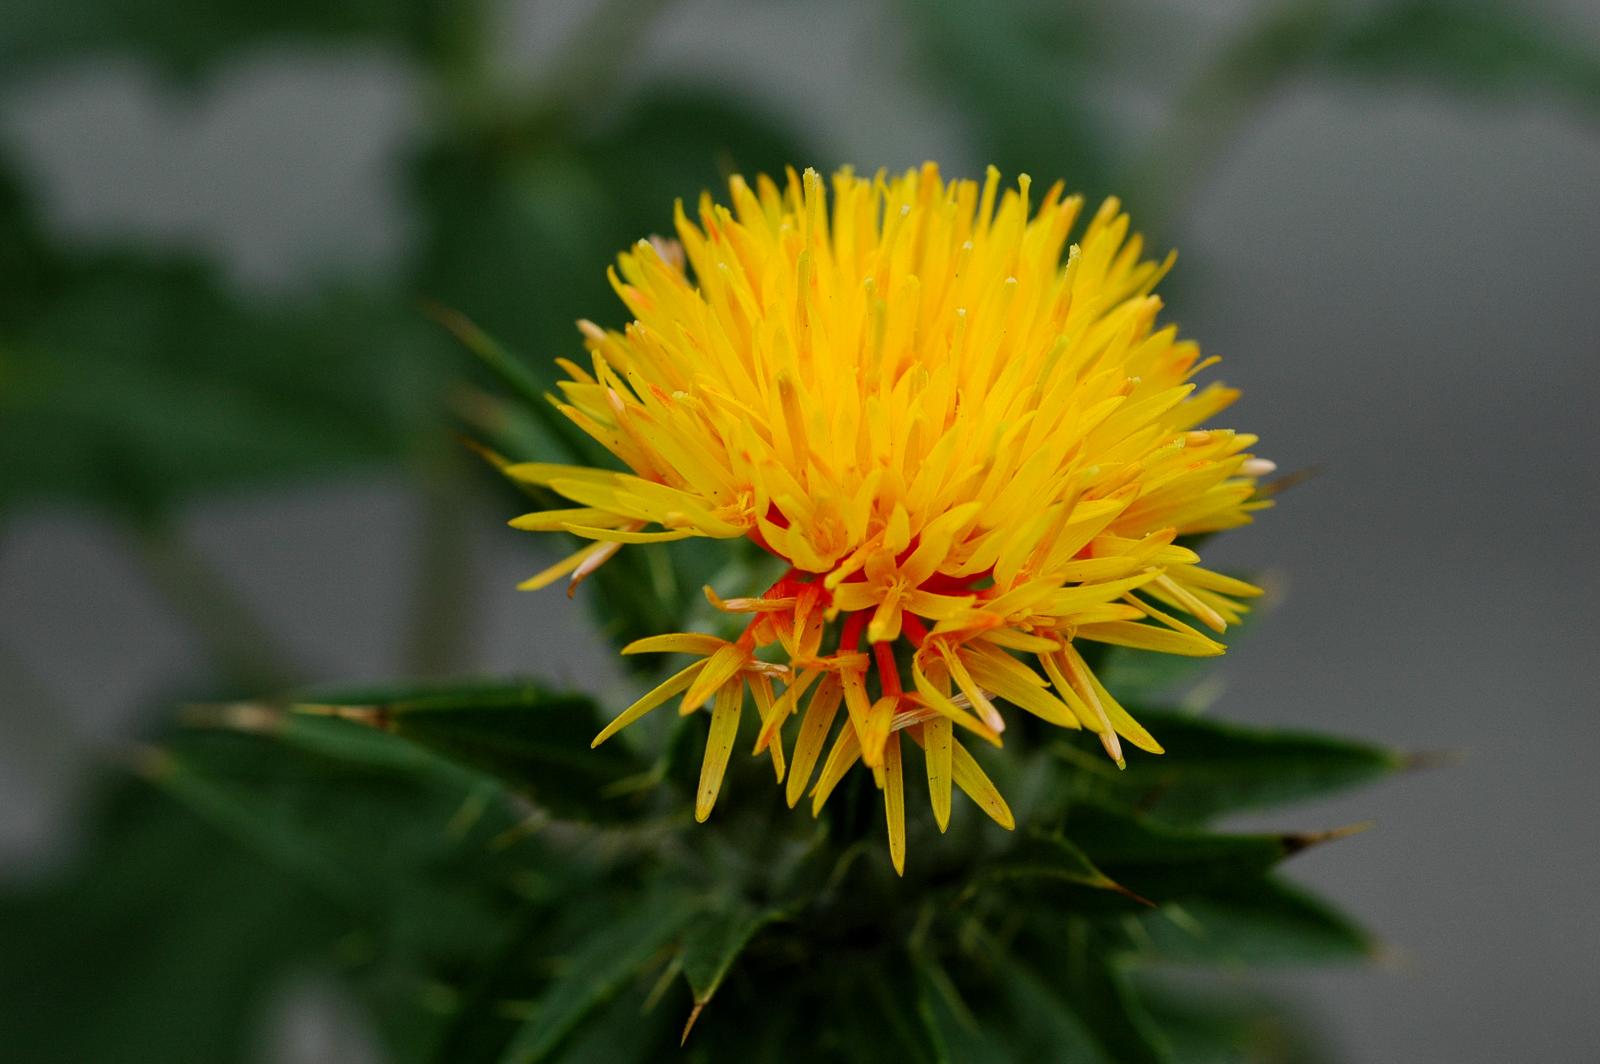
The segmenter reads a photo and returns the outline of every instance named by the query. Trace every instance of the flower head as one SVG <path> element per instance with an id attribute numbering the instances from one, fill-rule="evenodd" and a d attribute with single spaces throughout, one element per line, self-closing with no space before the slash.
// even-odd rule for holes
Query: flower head
<path id="1" fill-rule="evenodd" d="M 711 713 L 696 816 L 710 815 L 749 694 L 761 721 L 755 752 L 769 755 L 791 806 L 811 787 L 814 810 L 859 761 L 882 787 L 896 869 L 904 858 L 903 740 L 922 747 L 931 805 L 943 830 L 956 786 L 1008 828 L 1008 807 L 957 735 L 1000 744 L 1007 705 L 1067 729 L 1089 728 L 1120 765 L 1124 742 L 1155 754 L 1162 749 L 1095 677 L 1079 649 L 1087 641 L 1193 656 L 1222 653 L 1214 635 L 1239 618 L 1255 587 L 1206 569 L 1179 537 L 1243 525 L 1257 507 L 1254 477 L 1271 466 L 1247 454 L 1256 437 L 1200 426 L 1236 398 L 1231 388 L 1190 382 L 1210 361 L 1158 319 L 1155 285 L 1172 261 L 1149 261 L 1116 200 L 1105 201 L 1071 243 L 1084 203 L 1055 186 L 1031 209 L 1028 177 L 1003 192 L 992 167 L 983 183 L 944 179 L 930 163 L 895 178 L 835 174 L 830 195 L 818 173 L 731 181 L 729 207 L 704 194 L 692 219 L 679 204 L 675 241 L 643 240 L 621 255 L 611 282 L 634 319 L 620 333 L 581 323 L 590 363 L 564 361 L 559 410 L 620 460 L 624 471 L 530 463 L 509 468 L 513 477 L 546 487 L 573 505 L 516 519 L 517 528 L 568 531 L 593 542 L 523 586 L 580 579 L 625 545 L 693 537 L 747 538 L 788 565 L 777 584 L 711 603 L 748 621 L 736 640 L 675 633 L 638 641 L 623 652 L 678 652 L 697 659 L 620 714 L 595 743 L 680 694 L 682 711 Z"/>

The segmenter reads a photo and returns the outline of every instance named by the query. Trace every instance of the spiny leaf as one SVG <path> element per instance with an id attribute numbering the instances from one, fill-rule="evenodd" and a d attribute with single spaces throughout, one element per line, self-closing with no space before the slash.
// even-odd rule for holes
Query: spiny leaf
<path id="1" fill-rule="evenodd" d="M 684 896 L 658 895 L 643 900 L 596 930 L 568 960 L 557 979 L 538 1000 L 501 1058 L 501 1064 L 536 1064 L 550 1055 L 585 1016 L 612 997 L 673 939 L 696 912 L 696 904 Z"/>
<path id="2" fill-rule="evenodd" d="M 1262 988 L 1248 985 L 1236 990 L 1202 989 L 1188 981 L 1165 986 L 1143 977 L 1136 983 L 1140 998 L 1171 1047 L 1174 1059 L 1191 1064 L 1332 1064 L 1328 1040 L 1313 1017 Z"/>
<path id="3" fill-rule="evenodd" d="M 555 857 L 526 842 L 513 851 L 488 849 L 487 841 L 515 823 L 514 813 L 491 801 L 473 805 L 476 777 L 398 739 L 333 720 L 288 721 L 282 728 L 264 726 L 269 717 L 256 712 L 251 724 L 181 729 L 133 760 L 139 775 L 109 788 L 80 861 L 56 880 L 24 894 L 8 889 L 0 899 L 0 935 L 7 943 L 8 962 L 0 968 L 28 981 L 20 987 L 0 978 L 5 1002 L 33 1001 L 32 1009 L 5 1009 L 8 1053 L 35 1061 L 196 1060 L 227 1062 L 245 1059 L 266 995 L 307 968 L 335 968 L 378 1000 L 378 1027 L 425 1040 L 440 1018 L 423 1007 L 420 991 L 492 953 L 526 900 L 514 901 L 506 885 L 521 862 L 533 860 L 547 876 L 561 867 Z M 92 970 L 108 980 L 109 991 L 88 1002 L 83 972 Z"/>
<path id="4" fill-rule="evenodd" d="M 1203 896 L 1169 904 L 1158 911 L 1129 918 L 1128 941 L 1136 956 L 1149 960 L 1233 965 L 1354 963 L 1371 960 L 1377 948 L 1368 935 L 1327 904 L 1293 886 L 1271 877 L 1212 890 Z"/>
<path id="5" fill-rule="evenodd" d="M 1104 873 L 1075 843 L 1060 834 L 1036 829 L 1027 833 L 1018 845 L 1007 851 L 1002 859 L 982 871 L 982 880 L 1003 882 L 1038 880 L 1076 885 L 1094 891 L 1111 893 L 1134 905 L 1148 906 L 1152 903 L 1129 890 Z"/>
<path id="6" fill-rule="evenodd" d="M 681 1034 L 685 1041 L 704 1007 L 708 1004 L 747 945 L 762 928 L 787 918 L 786 911 L 776 908 L 759 908 L 741 900 L 701 910 L 685 934 L 681 959 L 683 973 L 689 984 L 694 998 L 693 1010 Z"/>
<path id="7" fill-rule="evenodd" d="M 1167 748 L 1163 757 L 1134 757 L 1122 773 L 1106 767 L 1097 749 L 1067 740 L 1057 746 L 1058 753 L 1074 765 L 1097 776 L 1094 789 L 1165 821 L 1197 825 L 1224 813 L 1258 810 L 1294 801 L 1318 797 L 1384 777 L 1405 767 L 1409 759 L 1396 751 L 1358 742 L 1301 732 L 1236 725 L 1169 711 L 1140 710 L 1137 717 Z"/>
<path id="8" fill-rule="evenodd" d="M 1361 830 L 1359 826 L 1314 833 L 1252 834 L 1220 834 L 1178 827 L 1101 804 L 1085 802 L 1071 806 L 1061 825 L 1062 834 L 1073 841 L 1108 876 L 1140 895 L 1159 903 L 1255 879 L 1290 856 L 1312 845 Z"/>
<path id="9" fill-rule="evenodd" d="M 296 703 L 294 710 L 302 714 L 329 714 L 395 734 L 446 757 L 492 774 L 517 789 L 526 791 L 552 812 L 571 819 L 606 819 L 625 813 L 626 805 L 615 797 L 615 788 L 643 772 L 645 766 L 630 755 L 625 745 L 613 743 L 592 751 L 589 744 L 602 721 L 592 701 L 581 695 L 552 693 L 537 685 L 525 684 L 441 685 L 316 696 Z"/>
<path id="10" fill-rule="evenodd" d="M 553 871 L 555 857 L 527 840 L 516 852 L 488 844 L 518 823 L 520 813 L 501 799 L 503 792 L 483 790 L 484 776 L 463 770 L 391 736 L 368 732 L 337 720 L 289 721 L 284 729 L 253 733 L 214 729 L 181 731 L 141 760 L 141 770 L 149 781 L 285 875 L 315 890 L 373 933 L 399 936 L 394 944 L 425 953 L 471 951 L 501 935 L 500 919 L 484 914 L 488 891 L 532 852 Z"/>
<path id="11" fill-rule="evenodd" d="M 1045 979 L 1007 954 L 996 958 L 993 967 L 986 971 L 981 1015 L 971 1010 L 948 972 L 935 958 L 919 956 L 915 967 L 918 984 L 917 1013 L 932 1039 L 939 1064 L 1010 1064 L 1015 1061 L 1032 1060 L 1088 1064 L 1111 1064 L 1112 1058 L 1106 1055 L 1085 1024 L 1062 996 L 1054 980 Z"/>
<path id="12" fill-rule="evenodd" d="M 185 808 L 179 800 L 140 781 L 124 781 L 104 794 L 99 817 L 71 869 L 37 886 L 0 891 L 0 940 L 5 941 L 5 962 L 0 965 L 0 1021 L 8 1058 L 43 1064 L 125 1060 L 239 1062 L 253 1058 L 251 1041 L 265 1000 L 293 969 L 315 962 L 339 933 L 338 916 L 323 897 Z"/>
<path id="13" fill-rule="evenodd" d="M 1068 1006 L 1100 1045 L 1109 1060 L 1121 1064 L 1164 1064 L 1171 1060 L 1170 1050 L 1152 1019 L 1139 1000 L 1125 972 L 1110 957 L 1095 953 L 1074 958 L 1055 974 L 1065 979 L 1063 996 Z"/>

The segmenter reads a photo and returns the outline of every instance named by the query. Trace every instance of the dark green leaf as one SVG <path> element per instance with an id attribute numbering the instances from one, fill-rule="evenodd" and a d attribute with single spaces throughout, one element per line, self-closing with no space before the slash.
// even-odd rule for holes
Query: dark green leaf
<path id="1" fill-rule="evenodd" d="M 848 1061 L 854 1064 L 930 1064 L 939 1057 L 931 1034 L 913 1010 L 917 990 L 903 954 L 882 950 L 877 958 L 857 957 L 847 967 L 836 963 L 834 977 L 825 1004 L 812 1015 L 826 1020 L 800 1026 L 791 1045 L 807 1047 L 821 1059 Z"/>
<path id="2" fill-rule="evenodd" d="M 1065 972 L 1047 973 L 1066 977 L 1062 997 L 1102 1048 L 1107 1058 L 1120 1064 L 1159 1064 L 1171 1060 L 1170 1050 L 1151 1017 L 1138 999 L 1126 974 L 1109 958 L 1101 954 L 1088 954 L 1067 965 Z"/>
<path id="3" fill-rule="evenodd" d="M 531 795 L 540 804 L 560 817 L 584 820 L 614 819 L 631 811 L 627 803 L 616 791 L 647 768 L 632 757 L 624 743 L 608 743 L 591 750 L 591 742 L 604 723 L 594 703 L 586 696 L 556 693 L 527 684 L 439 685 L 311 696 L 297 703 L 297 713 L 331 713 L 397 735 L 445 757 L 488 772 Z"/>
<path id="4" fill-rule="evenodd" d="M 1142 959 L 1210 964 L 1243 965 L 1351 963 L 1369 961 L 1376 949 L 1369 937 L 1327 904 L 1288 884 L 1270 877 L 1212 890 L 1205 895 L 1170 904 L 1139 918 L 1138 932 L 1130 932 L 1129 945 Z"/>
<path id="5" fill-rule="evenodd" d="M 1018 882 L 1041 881 L 1046 885 L 1074 885 L 1095 892 L 1106 892 L 1117 897 L 1119 909 L 1148 905 L 1146 901 L 1125 888 L 1101 871 L 1077 845 L 1059 834 L 1038 830 L 1029 832 L 999 860 L 981 871 L 984 881 Z"/>
<path id="6" fill-rule="evenodd" d="M 622 1064 L 658 1060 L 675 1048 L 682 1016 L 650 998 L 652 988 L 646 985 L 637 985 L 626 990 L 588 1016 L 551 1058 L 561 1064 Z"/>
<path id="7" fill-rule="evenodd" d="M 517 851 L 489 844 L 520 822 L 520 813 L 478 774 L 463 771 L 398 739 L 336 720 L 289 720 L 254 733 L 214 729 L 180 732 L 150 760 L 146 772 L 152 782 L 246 849 L 271 862 L 284 875 L 316 890 L 372 934 L 387 938 L 377 946 L 409 954 L 464 958 L 498 940 L 504 930 L 495 906 L 511 901 L 502 884 L 527 859 L 552 864 L 554 857 L 528 839 Z"/>
<path id="8" fill-rule="evenodd" d="M 51 247 L 38 221 L 36 208 L 20 180 L 0 162 L 0 338 L 12 335 L 19 321 L 27 320 L 59 282 L 58 273 L 63 267 L 59 257 Z M 6 344 L 0 341 L 0 369 L 7 363 Z"/>
<path id="9" fill-rule="evenodd" d="M 0 965 L 0 1034 L 10 1058 L 44 1064 L 205 1061 L 223 1064 L 251 1057 L 250 1036 L 269 997 L 285 983 L 291 969 L 306 965 L 328 947 L 340 925 L 322 897 L 187 811 L 177 800 L 139 782 L 127 782 L 108 795 L 105 819 L 74 868 L 64 876 L 21 892 L 13 888 L 0 897 L 0 939 L 5 942 L 5 962 Z"/>
<path id="10" fill-rule="evenodd" d="M 1008 955 L 985 973 L 981 1010 L 971 1009 L 945 968 L 928 958 L 918 958 L 918 1012 L 936 1043 L 940 1064 L 1007 1064 L 1014 1061 L 1036 1060 L 1073 1064 L 1109 1064 L 1112 1060 L 1053 980 L 1046 980 Z"/>
<path id="11" fill-rule="evenodd" d="M 693 993 L 697 1010 L 710 1001 L 749 942 L 765 926 L 788 918 L 783 909 L 759 908 L 741 900 L 702 909 L 685 934 L 681 959 L 683 971 Z"/>
<path id="12" fill-rule="evenodd" d="M 1406 766 L 1406 756 L 1380 747 L 1316 734 L 1230 724 L 1182 713 L 1140 710 L 1136 716 L 1166 748 L 1163 756 L 1131 756 L 1126 771 L 1118 771 L 1085 742 L 1066 741 L 1056 749 L 1081 770 L 1095 774 L 1095 792 L 1112 796 L 1143 812 L 1173 823 L 1198 824 L 1225 813 L 1255 811 L 1295 801 L 1319 797 L 1390 775 Z"/>
<path id="13" fill-rule="evenodd" d="M 293 976 L 320 970 L 348 975 L 364 996 L 381 1003 L 378 1024 L 415 1058 L 414 1046 L 433 1036 L 442 1017 L 427 1006 L 429 988 L 448 984 L 499 943 L 521 902 L 508 888 L 524 861 L 552 871 L 557 861 L 525 840 L 517 849 L 490 849 L 488 841 L 515 824 L 515 813 L 473 789 L 483 782 L 393 737 L 332 720 L 294 721 L 246 711 L 233 727 L 186 730 L 138 758 L 140 779 L 123 781 L 105 797 L 95 834 L 78 863 L 53 882 L 0 899 L 0 936 L 8 943 L 0 1010 L 9 1053 L 37 1061 L 227 1061 L 245 1058 L 265 1000 Z"/>
<path id="14" fill-rule="evenodd" d="M 1312 844 L 1334 838 L 1353 829 L 1314 834 L 1219 834 L 1172 826 L 1141 815 L 1090 802 L 1072 805 L 1060 828 L 1107 876 L 1139 895 L 1159 903 L 1252 881 L 1291 855 Z"/>
<path id="15" fill-rule="evenodd" d="M 608 922 L 598 927 L 566 962 L 555 981 L 536 1003 L 501 1059 L 503 1064 L 531 1064 L 547 1058 L 588 1014 L 615 995 L 627 982 L 635 977 L 683 928 L 695 912 L 695 905 L 686 898 L 656 895 L 615 916 Z"/>
<path id="16" fill-rule="evenodd" d="M 692 204 L 703 189 L 725 198 L 726 177 L 732 172 L 775 171 L 806 159 L 810 153 L 772 117 L 717 97 L 660 89 L 597 130 L 572 130 L 560 115 L 534 116 L 489 138 L 439 146 L 423 159 L 414 181 L 425 230 L 417 287 L 433 300 L 466 317 L 512 352 L 522 352 L 531 377 L 517 388 L 548 387 L 557 377 L 554 357 L 585 358 L 575 322 L 582 317 L 616 326 L 626 313 L 605 276 L 617 253 L 652 234 L 672 234 L 674 199 Z"/>
<path id="17" fill-rule="evenodd" d="M 1139 996 L 1172 1049 L 1173 1058 L 1186 1064 L 1331 1064 L 1329 1042 L 1312 1017 L 1278 999 L 1269 989 L 1250 986 L 1230 992 L 1181 984 L 1150 986 L 1148 980 L 1138 981 Z"/>

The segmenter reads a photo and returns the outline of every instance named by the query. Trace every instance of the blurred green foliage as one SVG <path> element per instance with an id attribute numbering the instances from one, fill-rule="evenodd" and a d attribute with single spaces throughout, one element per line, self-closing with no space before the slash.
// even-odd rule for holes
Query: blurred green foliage
<path id="1" fill-rule="evenodd" d="M 1002 833 L 964 802 L 944 836 L 924 809 L 910 823 L 912 857 L 904 880 L 889 869 L 877 794 L 859 773 L 815 822 L 784 807 L 759 761 L 736 761 L 730 788 L 740 793 L 707 828 L 689 818 L 701 730 L 693 719 L 672 724 L 687 739 L 651 756 L 624 740 L 585 755 L 604 717 L 589 700 L 523 682 L 312 693 L 295 700 L 192 707 L 174 729 L 131 754 L 131 773 L 106 786 L 93 839 L 62 878 L 0 898 L 8 961 L 0 980 L 9 1050 L 28 1060 L 241 1060 L 249 1054 L 250 1004 L 304 970 L 330 971 L 364 1004 L 395 1061 L 652 1060 L 694 1016 L 687 1060 L 790 1060 L 801 1046 L 834 1060 L 1178 1060 L 1135 988 L 1135 977 L 1170 966 L 1362 962 L 1374 949 L 1364 932 L 1274 875 L 1281 861 L 1331 835 L 1220 833 L 1194 807 L 1164 807 L 1165 793 L 1206 793 L 1215 779 L 1208 751 L 1226 746 L 1235 772 L 1272 801 L 1314 797 L 1397 770 L 1402 761 L 1383 749 L 1170 718 L 1164 772 L 1108 790 L 1094 773 L 1062 772 L 1053 751 L 1010 749 L 985 760 L 1004 791 L 1021 799 L 1017 833 Z M 1270 1009 L 1186 1018 L 1225 1044 L 1232 1029 L 1275 1029 Z M 87 1010 L 80 978 L 91 970 L 109 999 Z M 1307 774 L 1311 743 L 1342 770 Z"/>
<path id="2" fill-rule="evenodd" d="M 685 1060 L 826 1058 L 848 1060 L 1314 1060 L 1314 1049 L 1267 1002 L 1192 994 L 1158 978 L 1162 967 L 1360 961 L 1373 949 L 1360 929 L 1276 876 L 1277 864 L 1317 836 L 1227 834 L 1213 820 L 1383 777 L 1402 760 L 1359 743 L 1245 730 L 1150 709 L 1184 671 L 1112 654 L 1103 674 L 1165 739 L 1170 753 L 1115 774 L 1077 741 L 1009 750 L 989 768 L 1017 803 L 1019 831 L 1008 837 L 964 808 L 948 837 L 914 821 L 909 879 L 888 874 L 871 788 L 847 784 L 817 824 L 779 808 L 768 782 L 735 775 L 730 786 L 764 795 L 700 830 L 684 823 L 698 735 L 682 726 L 659 758 L 620 742 L 591 753 L 586 740 L 608 713 L 532 683 L 317 695 L 318 714 L 254 702 L 189 715 L 103 773 L 91 834 L 68 870 L 0 893 L 0 1043 L 19 1061 L 223 1061 L 252 1059 L 264 1002 L 299 974 L 331 971 L 357 997 L 395 1061 L 657 1060 L 702 1005 Z M 617 315 L 603 272 L 619 247 L 670 224 L 670 203 L 742 172 L 844 162 L 727 86 L 678 82 L 613 88 L 670 3 L 601 3 L 534 89 L 498 85 L 487 66 L 501 5 L 490 0 L 340 0 L 207 4 L 186 0 L 10 0 L 0 21 L 0 90 L 109 56 L 133 58 L 195 90 L 240 57 L 267 47 L 382 49 L 415 69 L 428 113 L 407 156 L 407 203 L 419 239 L 385 279 L 345 278 L 293 299 L 235 292 L 207 262 L 142 246 L 90 247 L 58 239 L 13 159 L 0 161 L 0 521 L 51 499 L 94 509 L 143 539 L 152 571 L 239 688 L 259 684 L 272 650 L 214 576 L 203 580 L 172 519 L 193 498 L 362 467 L 405 468 L 445 518 L 459 502 L 465 464 L 449 419 L 509 458 L 585 458 L 584 446 L 537 403 L 556 355 L 576 351 L 573 319 Z M 1146 145 L 1116 135 L 1100 81 L 1145 45 L 1117 27 L 1152 10 L 1036 1 L 900 0 L 917 76 L 963 118 L 977 152 L 1004 168 L 1125 195 L 1158 227 L 1242 126 L 1284 84 L 1311 77 L 1416 82 L 1490 99 L 1539 94 L 1591 119 L 1600 109 L 1597 53 L 1509 2 L 1292 0 L 1259 6 L 1167 104 L 1167 125 Z M 597 576 L 607 633 L 617 641 L 680 627 L 714 564 L 755 565 L 677 545 L 625 553 Z M 434 520 L 418 631 L 434 631 L 450 597 L 453 524 Z M 429 303 L 470 342 L 461 346 L 428 317 Z M 450 667 L 419 640 L 418 668 Z"/>

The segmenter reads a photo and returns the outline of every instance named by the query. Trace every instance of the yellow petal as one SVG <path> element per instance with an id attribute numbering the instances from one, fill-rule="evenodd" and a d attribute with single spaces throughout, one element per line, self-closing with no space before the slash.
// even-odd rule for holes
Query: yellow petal
<path id="1" fill-rule="evenodd" d="M 938 642 L 937 648 L 958 687 L 967 697 L 982 721 L 997 734 L 1004 730 L 1004 723 L 998 712 L 972 677 L 963 663 L 958 651 Z"/>
<path id="2" fill-rule="evenodd" d="M 724 644 L 708 658 L 706 668 L 688 689 L 679 711 L 685 715 L 693 712 L 706 702 L 724 683 L 737 676 L 750 659 L 749 651 L 737 644 Z"/>
<path id="3" fill-rule="evenodd" d="M 569 573 L 577 569 L 593 556 L 607 548 L 609 544 L 597 543 L 585 547 L 517 585 L 519 590 L 539 590 L 553 583 Z"/>
<path id="4" fill-rule="evenodd" d="M 635 702 L 609 723 L 593 740 L 591 746 L 596 747 L 625 727 L 641 718 L 649 712 L 663 704 L 673 696 L 688 687 L 705 666 L 705 659 L 693 663 L 658 685 Z"/>
<path id="5" fill-rule="evenodd" d="M 744 685 L 742 679 L 736 678 L 717 689 L 697 793 L 695 816 L 700 823 L 707 820 L 715 804 L 737 734 L 744 700 Z"/>
<path id="6" fill-rule="evenodd" d="M 958 742 L 952 742 L 952 773 L 954 782 L 993 820 L 1007 830 L 1013 830 L 1015 826 L 1014 818 L 1007 804 L 993 783 L 967 750 Z"/>
<path id="7" fill-rule="evenodd" d="M 762 724 L 753 753 L 759 754 L 780 730 L 785 720 L 795 711 L 799 699 L 821 674 L 822 669 L 805 669 L 790 683 L 782 695 L 769 707 L 763 707 Z"/>
<path id="8" fill-rule="evenodd" d="M 1076 730 L 1081 725 L 1065 705 L 1046 692 L 1044 680 L 1002 651 L 995 651 L 992 656 L 973 654 L 967 662 L 973 679 L 1009 702 L 1057 726 Z"/>
<path id="9" fill-rule="evenodd" d="M 1226 651 L 1225 645 L 1196 634 L 1191 634 L 1153 625 L 1124 621 L 1113 621 L 1079 626 L 1075 631 L 1075 636 L 1093 641 L 1178 655 L 1204 657 L 1220 655 Z"/>
<path id="10" fill-rule="evenodd" d="M 849 715 L 850 724 L 860 742 L 867 734 L 872 704 L 865 686 L 865 670 L 852 668 L 841 672 L 840 677 L 845 702 Z"/>
<path id="11" fill-rule="evenodd" d="M 941 832 L 947 831 L 951 809 L 953 725 L 948 718 L 939 717 L 925 721 L 922 725 L 930 799 L 935 818 Z"/>
<path id="12" fill-rule="evenodd" d="M 639 639 L 622 648 L 621 653 L 627 655 L 646 653 L 684 653 L 707 657 L 728 645 L 725 640 L 709 635 L 694 633 L 670 633 Z"/>
<path id="13" fill-rule="evenodd" d="M 563 526 L 565 530 L 582 538 L 606 542 L 637 544 L 674 541 L 701 535 L 696 529 L 684 529 L 653 531 L 640 531 L 625 529 L 602 528 L 571 523 Z"/>
<path id="14" fill-rule="evenodd" d="M 568 508 L 535 512 L 519 516 L 508 522 L 510 527 L 530 531 L 555 531 L 564 529 L 568 523 L 577 522 L 598 526 L 613 522 L 620 524 L 628 522 L 629 518 L 592 508 Z"/>
<path id="15" fill-rule="evenodd" d="M 1092 695 L 1092 702 L 1102 710 L 1115 732 L 1141 749 L 1154 754 L 1164 753 L 1163 748 L 1112 696 L 1089 668 L 1075 648 L 1069 644 L 1063 648 L 1063 655 L 1071 667 L 1071 675 L 1082 682 L 1087 688 L 1086 694 Z"/>
<path id="16" fill-rule="evenodd" d="M 891 859 L 897 874 L 903 875 L 905 858 L 904 789 L 899 735 L 895 734 L 888 737 L 883 749 L 885 806 Z"/>
<path id="17" fill-rule="evenodd" d="M 888 695 L 877 700 L 870 708 L 866 724 L 866 731 L 861 739 L 863 760 L 870 766 L 883 766 L 885 742 L 889 734 L 898 699 Z"/>
<path id="18" fill-rule="evenodd" d="M 763 673 L 752 673 L 746 678 L 755 701 L 759 719 L 763 721 L 779 715 L 774 712 L 777 702 L 772 689 L 770 677 Z M 782 783 L 785 769 L 785 760 L 781 741 L 768 745 L 777 782 Z M 761 752 L 759 748 L 755 752 Z"/>
<path id="19" fill-rule="evenodd" d="M 825 802 L 849 769 L 860 758 L 860 747 L 855 729 L 843 726 L 840 730 L 812 794 L 812 810 L 814 816 L 818 815 Z"/>
<path id="20" fill-rule="evenodd" d="M 808 705 L 793 752 L 793 760 L 786 785 L 786 800 L 791 809 L 795 806 L 809 781 L 819 754 L 837 713 L 842 697 L 842 689 L 836 675 L 828 674 L 818 686 Z"/>
<path id="21" fill-rule="evenodd" d="M 1000 736 L 980 720 L 954 703 L 945 692 L 932 683 L 922 668 L 919 655 L 913 657 L 913 681 L 925 704 L 993 745 L 1000 746 Z"/>

